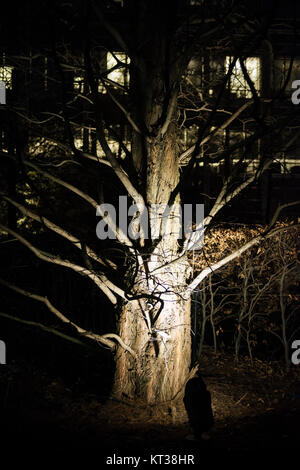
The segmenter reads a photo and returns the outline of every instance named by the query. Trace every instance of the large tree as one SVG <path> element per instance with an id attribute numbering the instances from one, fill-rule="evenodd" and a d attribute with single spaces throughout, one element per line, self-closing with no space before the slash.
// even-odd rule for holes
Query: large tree
<path id="1" fill-rule="evenodd" d="M 8 185 L 1 195 L 7 206 L 38 222 L 80 250 L 81 257 L 54 254 L 38 247 L 24 229 L 18 230 L 3 218 L 0 229 L 23 244 L 40 260 L 68 268 L 91 279 L 90 288 L 100 290 L 117 310 L 117 331 L 109 334 L 87 331 L 59 310 L 54 301 L 3 279 L 2 284 L 18 293 L 42 302 L 61 320 L 71 324 L 79 333 L 103 343 L 114 351 L 116 364 L 114 395 L 120 399 L 138 399 L 151 404 L 172 400 L 179 396 L 190 373 L 191 359 L 191 330 L 190 309 L 192 293 L 207 276 L 274 232 L 274 218 L 264 231 L 232 253 L 218 257 L 218 261 L 192 276 L 190 252 L 196 239 L 208 237 L 210 228 L 223 209 L 265 171 L 280 152 L 295 142 L 295 135 L 283 132 L 294 117 L 292 104 L 279 116 L 274 116 L 273 111 L 291 76 L 292 61 L 280 89 L 273 90 L 270 71 L 264 73 L 268 84 L 263 95 L 258 89 L 245 60 L 259 49 L 265 64 L 272 61 L 272 43 L 269 36 L 275 10 L 271 4 L 264 10 L 254 7 L 252 2 L 203 2 L 131 0 L 122 8 L 118 2 L 72 2 L 60 7 L 53 3 L 47 12 L 48 36 L 39 43 L 33 32 L 28 40 L 32 52 L 11 49 L 11 59 L 22 85 L 15 102 L 2 109 L 2 119 L 8 129 L 12 144 L 0 154 L 6 168 L 13 164 L 19 183 L 12 191 Z M 217 163 L 223 169 L 217 185 L 206 185 L 207 195 L 199 199 L 207 204 L 205 218 L 193 226 L 193 237 L 178 238 L 181 222 L 176 211 L 193 177 L 207 177 L 208 169 Z M 130 219 L 131 233 L 117 226 L 112 214 L 99 204 L 106 202 L 117 205 L 119 195 L 128 196 L 128 204 L 135 203 L 137 211 Z M 236 124 L 238 131 L 242 122 L 250 122 L 247 133 L 239 133 L 238 142 L 220 141 L 217 136 Z M 199 81 L 195 80 L 189 64 L 196 56 L 204 65 L 215 56 L 215 71 L 204 67 Z M 96 239 L 94 214 L 105 219 L 110 238 L 102 242 Z M 247 93 L 246 100 L 229 92 L 238 69 Z M 187 120 L 196 130 L 193 141 L 185 149 L 181 134 L 188 131 Z M 166 213 L 163 208 L 176 203 L 168 217 L 169 229 L 165 230 Z M 73 206 L 73 218 L 64 217 L 68 200 Z M 30 62 L 31 83 L 24 71 Z M 197 256 L 205 256 L 198 243 Z M 34 71 L 40 79 L 34 87 Z M 145 207 L 149 218 L 143 218 Z M 36 207 L 27 203 L 32 198 Z M 258 153 L 257 141 L 262 142 Z"/>

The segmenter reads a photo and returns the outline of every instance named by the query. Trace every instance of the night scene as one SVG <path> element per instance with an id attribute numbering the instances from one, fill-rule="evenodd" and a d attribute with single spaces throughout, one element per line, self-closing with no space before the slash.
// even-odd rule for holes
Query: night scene
<path id="1" fill-rule="evenodd" d="M 178 465 L 205 469 L 217 462 L 244 465 L 251 459 L 269 466 L 283 457 L 286 469 L 299 463 L 300 431 L 300 3 L 296 0 L 50 0 L 12 2 L 1 5 L 0 32 L 0 466 L 19 458 L 23 466 L 42 468 L 59 452 L 86 468 L 147 468 Z M 56 459 L 54 465 L 60 469 L 62 461 Z"/>

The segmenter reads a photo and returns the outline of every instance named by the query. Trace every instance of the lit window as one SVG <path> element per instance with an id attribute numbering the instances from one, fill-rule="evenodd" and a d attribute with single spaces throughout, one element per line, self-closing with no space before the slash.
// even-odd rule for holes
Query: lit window
<path id="1" fill-rule="evenodd" d="M 77 75 L 78 76 L 74 76 L 74 90 L 79 93 L 83 93 L 84 89 L 84 78 L 83 76 Z"/>
<path id="2" fill-rule="evenodd" d="M 74 85 L 74 90 L 75 92 L 83 94 L 85 90 L 86 92 L 85 85 L 85 81 L 84 77 L 80 75 L 76 75 L 75 77 L 74 75 L 73 87 Z M 106 93 L 106 91 L 105 87 L 99 79 L 98 84 L 98 92 L 101 93 Z"/>
<path id="3" fill-rule="evenodd" d="M 105 94 L 106 94 L 107 91 L 105 86 L 100 79 L 99 81 L 98 79 L 98 93 Z"/>
<path id="4" fill-rule="evenodd" d="M 74 133 L 74 144 L 77 150 L 83 150 L 84 140 L 84 129 L 82 128 L 78 128 Z"/>
<path id="5" fill-rule="evenodd" d="M 252 93 L 249 84 L 244 76 L 240 61 L 237 60 L 232 72 L 230 79 L 230 91 L 235 94 L 239 97 L 250 98 L 252 97 Z M 244 63 L 245 67 L 258 95 L 260 91 L 260 59 L 257 57 L 250 57 L 246 59 L 245 58 Z M 232 62 L 233 58 L 228 56 L 226 57 L 225 68 L 227 73 Z"/>
<path id="6" fill-rule="evenodd" d="M 201 87 L 204 85 L 204 74 L 205 70 L 204 65 L 204 59 L 205 58 L 201 57 L 199 58 L 195 58 L 191 59 L 188 65 L 187 70 L 187 75 L 194 84 L 195 85 Z"/>
<path id="7" fill-rule="evenodd" d="M 6 88 L 7 89 L 11 90 L 12 88 L 12 74 L 13 68 L 8 66 L 1 66 L 0 69 L 0 81 L 4 83 Z"/>
<path id="8" fill-rule="evenodd" d="M 126 86 L 129 82 L 129 71 L 127 66 L 130 62 L 130 58 L 124 53 L 116 53 L 107 53 L 107 71 L 111 70 L 107 76 L 108 79 L 120 85 Z"/>

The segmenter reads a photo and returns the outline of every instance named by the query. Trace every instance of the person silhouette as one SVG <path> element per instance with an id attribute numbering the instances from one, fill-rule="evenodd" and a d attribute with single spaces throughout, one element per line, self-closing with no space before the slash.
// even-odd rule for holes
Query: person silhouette
<path id="1" fill-rule="evenodd" d="M 198 439 L 210 439 L 208 432 L 214 424 L 213 414 L 211 404 L 211 395 L 206 386 L 199 372 L 197 372 L 196 375 L 187 382 L 183 399 L 189 420 L 189 422 L 193 432 L 193 436 L 187 438 Z"/>

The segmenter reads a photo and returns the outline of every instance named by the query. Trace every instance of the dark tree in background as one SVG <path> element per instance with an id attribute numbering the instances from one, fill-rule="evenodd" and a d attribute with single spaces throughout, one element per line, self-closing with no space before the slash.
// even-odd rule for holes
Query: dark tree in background
<path id="1" fill-rule="evenodd" d="M 151 404 L 179 398 L 190 375 L 191 357 L 191 295 L 206 277 L 279 230 L 275 223 L 279 210 L 269 220 L 265 229 L 231 253 L 219 253 L 217 261 L 198 272 L 192 271 L 191 239 L 179 240 L 180 219 L 174 214 L 168 236 L 164 236 L 164 216 L 153 210 L 153 206 L 185 202 L 191 189 L 195 184 L 197 201 L 205 204 L 204 223 L 193 227 L 195 237 L 204 233 L 204 246 L 210 235 L 210 229 L 225 209 L 268 170 L 276 159 L 299 141 L 297 110 L 290 100 L 297 35 L 296 20 L 289 23 L 287 45 L 291 58 L 279 75 L 274 73 L 274 30 L 278 13 L 276 2 L 201 1 L 197 2 L 158 0 L 94 1 L 50 2 L 20 7 L 20 18 L 14 22 L 14 12 L 2 26 L 7 42 L 3 47 L 3 68 L 7 84 L 12 69 L 12 89 L 7 91 L 7 104 L 1 106 L 2 145 L 1 158 L 2 236 L 16 239 L 41 260 L 71 270 L 88 279 L 91 293 L 97 290 L 110 301 L 117 314 L 117 331 L 103 335 L 98 331 L 88 331 L 61 310 L 54 299 L 14 283 L 10 276 L 3 277 L 2 284 L 15 292 L 44 303 L 57 318 L 73 327 L 78 333 L 100 342 L 114 351 L 116 365 L 114 395 L 118 398 L 140 399 Z M 121 194 L 139 210 L 148 209 L 148 236 L 139 217 L 130 219 L 132 231 L 138 235 L 134 240 L 98 205 L 104 202 L 116 205 Z M 40 233 L 51 231 L 66 243 L 60 251 L 39 246 Z M 110 232 L 110 239 L 102 241 L 95 236 L 96 216 L 104 217 Z M 211 182 L 211 173 L 216 164 L 220 170 L 219 178 Z M 196 252 L 197 256 L 206 256 L 203 249 Z M 278 35 L 286 38 L 284 26 Z M 199 179 L 204 183 L 197 194 Z M 292 8 L 289 16 L 297 18 Z"/>

